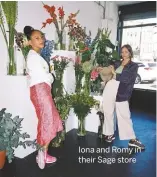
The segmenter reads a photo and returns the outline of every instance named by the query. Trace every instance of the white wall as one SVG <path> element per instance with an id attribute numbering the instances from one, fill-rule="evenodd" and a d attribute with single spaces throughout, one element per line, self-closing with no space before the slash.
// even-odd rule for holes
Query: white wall
<path id="1" fill-rule="evenodd" d="M 117 32 L 118 18 L 118 7 L 116 3 L 117 2 L 111 1 L 113 2 L 108 1 L 106 2 L 101 2 L 101 4 L 105 6 L 105 19 L 102 19 L 102 25 L 101 27 L 105 29 L 105 28 L 109 28 L 107 29 L 111 30 L 110 38 L 111 42 L 115 45 L 117 36 Z"/>

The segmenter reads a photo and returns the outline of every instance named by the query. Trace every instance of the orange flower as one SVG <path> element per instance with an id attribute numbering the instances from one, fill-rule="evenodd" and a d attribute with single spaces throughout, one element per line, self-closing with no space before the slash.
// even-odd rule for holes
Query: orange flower
<path id="1" fill-rule="evenodd" d="M 54 14 L 55 10 L 55 6 L 51 6 L 51 7 L 47 5 L 42 6 L 47 10 L 47 12 L 51 13 L 49 14 Z"/>
<path id="2" fill-rule="evenodd" d="M 46 5 L 42 6 L 49 12 L 50 8 L 50 6 Z"/>
<path id="3" fill-rule="evenodd" d="M 55 6 L 51 6 L 49 10 L 49 12 L 50 14 L 54 14 L 55 10 Z"/>
<path id="4" fill-rule="evenodd" d="M 47 18 L 46 23 L 51 24 L 53 21 L 53 19 L 48 19 Z"/>
<path id="5" fill-rule="evenodd" d="M 58 8 L 59 14 L 59 18 L 62 19 L 63 18 L 65 14 L 64 15 L 63 5 L 61 9 L 61 7 Z"/>

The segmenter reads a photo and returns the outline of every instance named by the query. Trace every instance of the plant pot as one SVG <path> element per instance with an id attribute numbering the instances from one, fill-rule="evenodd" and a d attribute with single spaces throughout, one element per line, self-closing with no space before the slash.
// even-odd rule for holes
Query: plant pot
<path id="1" fill-rule="evenodd" d="M 80 136 L 85 136 L 86 135 L 85 124 L 85 118 L 82 119 L 82 118 L 78 120 L 78 128 L 77 135 Z"/>
<path id="2" fill-rule="evenodd" d="M 6 157 L 6 151 L 0 151 L 0 168 L 1 170 L 4 166 Z"/>

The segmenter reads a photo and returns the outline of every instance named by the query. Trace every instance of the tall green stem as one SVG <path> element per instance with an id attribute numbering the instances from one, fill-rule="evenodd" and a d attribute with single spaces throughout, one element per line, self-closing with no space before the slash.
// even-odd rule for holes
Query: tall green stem
<path id="1" fill-rule="evenodd" d="M 90 73 L 86 73 L 85 76 L 84 89 L 85 92 L 88 96 L 90 93 L 90 89 L 91 85 L 89 84 L 91 84 L 90 79 Z"/>

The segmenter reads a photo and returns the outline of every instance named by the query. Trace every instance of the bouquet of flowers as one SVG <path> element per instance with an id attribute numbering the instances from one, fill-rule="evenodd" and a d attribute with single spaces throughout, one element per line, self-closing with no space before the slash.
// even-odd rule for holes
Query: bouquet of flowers
<path id="1" fill-rule="evenodd" d="M 72 12 L 68 17 L 66 21 L 65 22 L 64 16 L 65 18 L 65 15 L 63 7 L 59 7 L 58 9 L 58 13 L 57 15 L 56 8 L 55 6 L 49 6 L 43 3 L 43 6 L 49 14 L 50 16 L 51 17 L 47 19 L 46 22 L 43 22 L 42 28 L 46 27 L 47 24 L 49 24 L 53 23 L 55 26 L 57 32 L 58 38 L 58 43 L 60 44 L 60 48 L 61 50 L 63 49 L 64 51 L 65 47 L 63 44 L 63 32 L 66 26 L 67 27 L 69 25 L 77 24 L 76 21 L 76 17 L 79 12 L 78 10 L 76 13 L 73 14 Z"/>
<path id="2" fill-rule="evenodd" d="M 54 91 L 53 95 L 56 97 L 63 95 L 63 83 L 62 83 L 64 71 L 67 66 L 72 59 L 67 57 L 57 55 L 55 56 L 50 60 L 53 62 L 55 74 L 56 75 L 56 79 L 53 86 L 53 91 Z"/>

